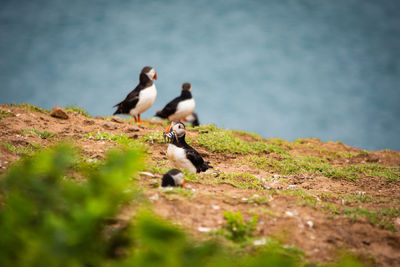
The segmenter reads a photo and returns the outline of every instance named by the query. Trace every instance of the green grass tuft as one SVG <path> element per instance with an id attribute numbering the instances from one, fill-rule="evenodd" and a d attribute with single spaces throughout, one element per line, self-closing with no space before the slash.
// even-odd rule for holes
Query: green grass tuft
<path id="1" fill-rule="evenodd" d="M 400 209 L 396 208 L 387 208 L 375 210 L 370 210 L 365 208 L 359 207 L 355 208 L 344 209 L 343 214 L 350 218 L 355 220 L 359 217 L 363 217 L 373 224 L 379 225 L 381 228 L 396 232 L 396 228 L 392 225 L 391 219 L 400 216 Z"/>
<path id="2" fill-rule="evenodd" d="M 47 130 L 42 131 L 35 129 L 25 129 L 20 131 L 24 134 L 28 134 L 31 135 L 36 136 L 42 139 L 47 139 L 51 138 L 55 136 L 55 133 L 50 132 L 46 131 Z"/>
<path id="3" fill-rule="evenodd" d="M 262 141 L 250 142 L 242 141 L 240 138 L 235 136 L 232 131 L 226 130 L 222 130 L 214 126 L 210 125 L 206 125 L 198 127 L 197 131 L 201 132 L 202 134 L 198 136 L 197 142 L 201 145 L 205 147 L 209 150 L 213 152 L 218 152 L 240 154 L 257 154 L 265 152 L 267 147 Z"/>
<path id="4" fill-rule="evenodd" d="M 89 118 L 94 118 L 89 114 L 90 113 L 77 105 L 70 105 L 72 106 L 67 106 L 66 105 L 65 110 L 73 112 L 75 112 Z"/>
<path id="5" fill-rule="evenodd" d="M 232 130 L 232 132 L 238 134 L 240 136 L 247 136 L 252 138 L 256 141 L 262 141 L 263 139 L 260 135 L 256 134 L 257 133 L 243 131 L 239 130 Z"/>
<path id="6" fill-rule="evenodd" d="M 21 156 L 30 156 L 34 154 L 39 148 L 40 150 L 40 145 L 35 143 L 32 143 L 27 146 L 16 146 L 6 142 L 2 142 L 0 145 L 7 147 L 8 150 L 17 154 Z"/>
<path id="7" fill-rule="evenodd" d="M 18 104 L 14 103 L 9 103 L 11 104 L 4 104 L 4 105 L 12 107 L 18 107 L 23 108 L 28 110 L 42 113 L 46 114 L 50 113 L 50 110 L 45 109 L 35 106 L 31 104 L 23 103 Z"/>
<path id="8" fill-rule="evenodd" d="M 152 143 L 165 143 L 166 141 L 164 140 L 163 133 L 159 131 L 157 131 L 141 136 L 141 138 L 140 139 L 145 142 Z"/>
<path id="9" fill-rule="evenodd" d="M 211 174 L 207 175 L 211 178 L 211 182 L 219 184 L 220 183 L 227 183 L 239 188 L 246 189 L 252 189 L 250 188 L 259 189 L 264 189 L 262 188 L 260 179 L 253 175 L 246 173 L 218 173 L 214 174 Z"/>
<path id="10" fill-rule="evenodd" d="M 86 138 L 96 140 L 106 140 L 114 142 L 133 149 L 139 149 L 143 151 L 149 151 L 150 148 L 145 144 L 137 140 L 130 138 L 125 134 L 115 134 L 117 135 L 107 133 L 95 132 L 91 132 L 84 135 L 83 134 L 83 138 Z"/>
<path id="11" fill-rule="evenodd" d="M 400 179 L 400 168 L 394 167 L 385 167 L 378 164 L 362 164 L 352 165 L 344 167 L 331 165 L 325 159 L 317 157 L 309 156 L 285 157 L 279 160 L 271 157 L 248 156 L 245 162 L 257 168 L 267 171 L 271 171 L 287 175 L 291 175 L 305 173 L 312 173 L 324 176 L 330 178 L 344 179 L 355 182 L 362 174 L 368 176 L 381 177 L 386 178 L 388 182 L 397 181 Z"/>
<path id="12" fill-rule="evenodd" d="M 0 120 L 1 120 L 6 117 L 16 116 L 13 114 L 14 113 L 1 109 L 0 109 Z"/>

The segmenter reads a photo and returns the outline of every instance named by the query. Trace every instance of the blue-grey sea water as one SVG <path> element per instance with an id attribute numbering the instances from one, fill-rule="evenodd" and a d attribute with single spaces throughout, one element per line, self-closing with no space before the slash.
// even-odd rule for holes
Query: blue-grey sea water
<path id="1" fill-rule="evenodd" d="M 143 66 L 150 65 L 156 69 L 158 94 L 155 105 L 141 116 L 147 119 L 179 93 L 182 82 L 191 82 L 201 123 L 213 123 L 221 127 L 255 132 L 265 137 L 279 137 L 290 140 L 306 137 L 316 137 L 324 141 L 333 140 L 366 149 L 400 149 L 400 2 L 396 0 L 337 0 L 333 1 L 311 0 L 217 1 L 213 0 L 200 1 L 139 1 L 117 0 L 112 1 L 42 0 L 0 0 L 0 103 L 27 102 L 46 108 L 76 104 L 85 108 L 93 115 L 111 115 L 114 110 L 112 106 L 124 98 L 138 83 L 138 75 Z"/>

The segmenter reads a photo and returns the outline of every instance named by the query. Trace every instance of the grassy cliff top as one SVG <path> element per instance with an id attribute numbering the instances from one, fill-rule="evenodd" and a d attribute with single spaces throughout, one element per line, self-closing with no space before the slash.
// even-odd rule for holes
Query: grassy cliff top
<path id="1" fill-rule="evenodd" d="M 76 169 L 94 169 L 103 161 L 108 150 L 124 146 L 143 149 L 147 155 L 147 161 L 138 179 L 141 188 L 157 214 L 181 226 L 200 239 L 215 235 L 226 226 L 228 219 L 225 212 L 235 215 L 238 211 L 249 224 L 254 216 L 258 218 L 248 236 L 254 243 L 269 237 L 288 246 L 293 246 L 304 252 L 305 259 L 318 262 L 328 262 L 335 259 L 339 250 L 346 249 L 369 263 L 389 266 L 400 262 L 399 250 L 400 242 L 400 152 L 388 150 L 378 151 L 367 151 L 351 147 L 339 142 L 322 142 L 315 138 L 299 139 L 292 142 L 277 138 L 263 138 L 256 134 L 240 131 L 221 129 L 213 125 L 204 125 L 195 128 L 187 127 L 187 140 L 215 168 L 197 175 L 185 172 L 187 188 L 183 189 L 164 190 L 158 189 L 161 175 L 172 167 L 166 157 L 167 146 L 162 137 L 162 133 L 168 126 L 168 122 L 148 120 L 148 124 L 137 125 L 130 119 L 107 117 L 92 117 L 81 108 L 74 106 L 65 109 L 69 119 L 60 119 L 50 116 L 49 111 L 27 104 L 19 105 L 1 105 L 0 110 L 0 172 L 5 173 L 12 163 L 23 157 L 28 157 L 45 148 L 60 142 L 69 142 L 78 147 L 80 159 L 77 163 Z M 127 221 L 135 214 L 128 207 L 118 216 Z M 78 175 L 73 178 L 80 182 L 85 178 Z"/>

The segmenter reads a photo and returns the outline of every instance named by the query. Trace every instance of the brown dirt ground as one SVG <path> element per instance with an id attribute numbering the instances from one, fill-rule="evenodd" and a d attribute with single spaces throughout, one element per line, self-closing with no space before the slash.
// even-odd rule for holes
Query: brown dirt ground
<path id="1" fill-rule="evenodd" d="M 397 232 L 382 229 L 362 218 L 353 220 L 344 216 L 335 216 L 312 206 L 299 204 L 300 198 L 292 195 L 279 193 L 280 189 L 286 189 L 288 185 L 294 185 L 304 191 L 319 202 L 332 203 L 341 208 L 360 207 L 372 209 L 381 208 L 400 208 L 400 182 L 386 183 L 383 178 L 369 177 L 362 177 L 355 182 L 337 179 L 332 179 L 312 174 L 290 175 L 266 180 L 264 186 L 275 189 L 278 193 L 271 193 L 271 190 L 241 189 L 227 183 L 216 184 L 205 179 L 205 174 L 197 174 L 201 182 L 186 182 L 190 195 L 170 194 L 153 186 L 154 182 L 159 182 L 159 176 L 153 177 L 141 174 L 139 182 L 152 203 L 155 211 L 162 216 L 187 229 L 196 236 L 207 236 L 199 228 L 219 229 L 224 223 L 223 211 L 241 211 L 246 220 L 256 213 L 259 217 L 256 235 L 260 237 L 273 236 L 289 245 L 295 245 L 305 252 L 308 260 L 320 262 L 326 262 L 334 260 L 339 252 L 344 249 L 352 252 L 373 265 L 384 266 L 400 266 L 400 217 L 391 219 Z M 88 157 L 99 159 L 104 158 L 104 152 L 116 145 L 112 141 L 83 139 L 83 134 L 91 132 L 124 133 L 133 138 L 139 138 L 146 134 L 163 131 L 166 125 L 158 121 L 150 121 L 151 126 L 143 124 L 135 125 L 130 119 L 119 123 L 101 118 L 88 118 L 73 112 L 68 112 L 69 120 L 56 119 L 49 115 L 17 107 L 1 106 L 0 108 L 13 114 L 0 120 L 0 143 L 8 143 L 21 147 L 26 147 L 33 143 L 48 146 L 59 141 L 67 140 L 79 146 Z M 193 145 L 215 168 L 207 172 L 247 173 L 260 177 L 270 177 L 274 175 L 239 162 L 246 157 L 242 155 L 219 153 L 213 153 L 195 143 Z M 315 139 L 308 139 L 299 145 L 294 145 L 290 150 L 291 155 L 302 155 L 319 156 L 330 151 L 353 152 L 357 153 L 363 151 L 340 143 L 330 142 L 323 143 Z M 400 167 L 400 152 L 390 151 L 367 151 L 369 152 L 349 159 L 335 158 L 332 163 L 343 166 L 356 163 L 373 162 L 386 166 Z M 149 165 L 164 161 L 166 167 L 170 167 L 165 154 L 167 144 L 149 143 L 152 152 L 149 156 Z M 0 145 L 0 173 L 4 173 L 12 162 L 16 161 L 19 157 L 17 153 L 9 151 L 5 146 Z M 21 133 L 21 129 L 33 129 L 44 130 L 57 134 L 53 138 L 45 139 Z M 344 203 L 341 197 L 353 194 L 363 194 L 379 201 Z M 256 196 L 265 196 L 269 203 L 253 203 L 246 201 Z M 128 207 L 121 216 L 128 220 L 132 213 Z M 189 131 L 188 136 L 194 139 L 199 133 Z M 249 136 L 242 136 L 243 140 L 254 141 Z M 275 156 L 265 153 L 266 157 Z"/>

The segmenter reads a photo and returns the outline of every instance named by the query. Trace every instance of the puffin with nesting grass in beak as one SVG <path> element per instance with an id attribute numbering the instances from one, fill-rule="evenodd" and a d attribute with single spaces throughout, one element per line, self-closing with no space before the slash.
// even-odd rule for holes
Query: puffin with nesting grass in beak
<path id="1" fill-rule="evenodd" d="M 130 115 L 134 117 L 137 123 L 142 123 L 140 116 L 141 114 L 152 106 L 155 100 L 157 95 L 157 91 L 155 85 L 152 81 L 157 79 L 157 75 L 155 71 L 152 67 L 146 66 L 141 71 L 139 79 L 139 83 L 133 91 L 129 93 L 125 99 L 113 107 L 117 107 L 117 109 L 114 113 L 114 115 L 119 114 L 123 114 Z"/>
<path id="2" fill-rule="evenodd" d="M 169 138 L 171 143 L 168 145 L 167 154 L 169 159 L 176 167 L 188 170 L 193 173 L 205 172 L 208 169 L 213 167 L 209 165 L 209 162 L 205 162 L 201 156 L 196 150 L 186 143 L 185 138 L 186 133 L 184 124 L 180 122 L 172 122 L 171 124 L 165 132 L 163 136 Z"/>
<path id="3" fill-rule="evenodd" d="M 192 87 L 190 83 L 183 83 L 181 90 L 181 95 L 175 98 L 166 105 L 163 109 L 156 112 L 156 116 L 162 118 L 167 119 L 170 121 L 179 121 L 183 122 L 187 116 L 193 113 L 195 106 L 195 102 L 193 98 L 191 93 Z"/>
<path id="4" fill-rule="evenodd" d="M 161 186 L 163 187 L 170 186 L 179 186 L 184 187 L 185 182 L 184 181 L 184 176 L 182 172 L 180 170 L 176 169 L 171 169 L 167 173 L 166 172 L 162 178 L 162 182 Z"/>

